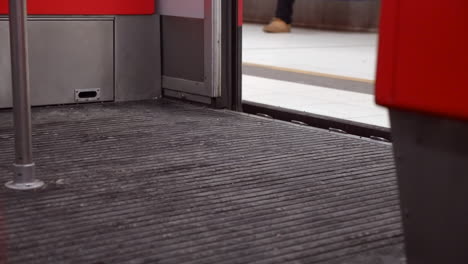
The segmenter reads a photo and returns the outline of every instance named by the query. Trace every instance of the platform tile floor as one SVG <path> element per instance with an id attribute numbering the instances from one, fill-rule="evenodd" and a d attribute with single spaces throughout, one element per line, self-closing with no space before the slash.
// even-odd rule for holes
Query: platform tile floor
<path id="1" fill-rule="evenodd" d="M 378 35 L 374 33 L 359 33 L 324 31 L 299 28 L 294 28 L 291 34 L 267 34 L 262 32 L 262 25 L 246 24 L 243 28 L 243 61 L 247 63 L 284 68 L 301 72 L 308 71 L 320 74 L 330 74 L 352 79 L 357 78 L 372 82 L 375 78 L 377 51 L 377 41 Z M 390 128 L 388 112 L 385 108 L 376 105 L 373 94 L 359 93 L 278 80 L 268 79 L 256 76 L 243 75 L 243 99 L 254 102 L 311 113 L 383 127 Z"/>

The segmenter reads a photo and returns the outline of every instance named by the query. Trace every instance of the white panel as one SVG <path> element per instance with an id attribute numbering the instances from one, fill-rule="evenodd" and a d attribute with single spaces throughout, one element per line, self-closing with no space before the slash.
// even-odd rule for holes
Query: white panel
<path id="1" fill-rule="evenodd" d="M 158 10 L 159 14 L 163 15 L 194 18 L 204 19 L 204 0 L 158 0 Z"/>

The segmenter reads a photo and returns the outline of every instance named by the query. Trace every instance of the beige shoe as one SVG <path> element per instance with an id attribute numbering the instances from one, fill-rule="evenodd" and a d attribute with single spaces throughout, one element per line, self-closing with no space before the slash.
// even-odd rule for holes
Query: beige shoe
<path id="1" fill-rule="evenodd" d="M 273 18 L 271 22 L 263 28 L 263 31 L 267 33 L 289 33 L 291 30 L 291 25 L 289 24 L 287 24 L 282 20 L 278 18 Z"/>

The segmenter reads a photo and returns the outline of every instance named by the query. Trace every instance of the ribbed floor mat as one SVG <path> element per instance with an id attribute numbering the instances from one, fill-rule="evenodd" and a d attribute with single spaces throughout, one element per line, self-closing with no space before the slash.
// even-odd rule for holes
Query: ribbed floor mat
<path id="1" fill-rule="evenodd" d="M 395 173 L 390 146 L 331 133 L 316 129 L 225 111 L 219 111 L 178 103 L 162 101 L 154 102 L 69 106 L 34 109 L 34 149 L 39 177 L 47 182 L 47 188 L 31 193 L 18 193 L 2 189 L 0 193 L 3 239 L 0 250 L 8 255 L 8 263 L 89 263 L 93 264 L 148 263 L 321 263 L 387 246 L 400 245 L 402 240 Z M 0 115 L 0 178 L 3 183 L 12 178 L 10 167 L 14 157 L 11 112 L 3 110 Z"/>

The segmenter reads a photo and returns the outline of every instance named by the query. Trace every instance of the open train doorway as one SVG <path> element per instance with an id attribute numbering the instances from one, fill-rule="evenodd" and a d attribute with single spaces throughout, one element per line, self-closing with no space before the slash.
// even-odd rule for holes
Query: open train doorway
<path id="1" fill-rule="evenodd" d="M 247 111 L 258 112 L 263 107 L 265 112 L 270 115 L 280 110 L 294 113 L 290 119 L 302 115 L 310 116 L 300 121 L 315 120 L 324 128 L 335 127 L 345 130 L 345 126 L 338 125 L 344 122 L 358 130 L 373 130 L 388 138 L 388 129 L 390 125 L 386 109 L 377 106 L 374 101 L 374 91 L 380 10 L 380 0 L 344 0 L 244 0 L 243 49 L 243 96 Z"/>

